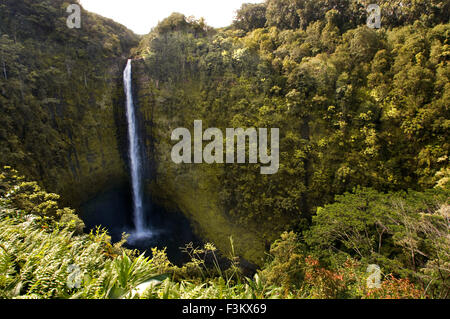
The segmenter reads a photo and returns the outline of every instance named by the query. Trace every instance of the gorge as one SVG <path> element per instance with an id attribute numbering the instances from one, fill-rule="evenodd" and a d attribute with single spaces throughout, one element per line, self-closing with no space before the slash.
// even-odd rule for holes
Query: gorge
<path id="1" fill-rule="evenodd" d="M 267 17 L 250 22 L 244 19 L 222 29 L 209 28 L 202 20 L 188 19 L 180 14 L 172 14 L 147 35 L 139 36 L 114 21 L 82 10 L 82 28 L 67 29 L 67 0 L 5 0 L 0 3 L 0 62 L 4 71 L 0 81 L 0 164 L 13 166 L 29 179 L 36 181 L 47 190 L 61 195 L 62 204 L 76 209 L 86 224 L 86 233 L 100 225 L 107 228 L 115 241 L 120 241 L 123 231 L 131 234 L 129 245 L 144 250 L 154 245 L 176 251 L 187 242 L 213 242 L 224 255 L 234 254 L 253 264 L 264 265 L 271 245 L 285 231 L 305 232 L 318 219 L 317 210 L 335 202 L 337 196 L 366 187 L 382 192 L 431 189 L 448 181 L 448 55 L 443 48 L 448 42 L 448 23 L 436 11 L 422 22 L 414 11 L 399 22 L 388 16 L 383 21 L 386 29 L 374 30 L 366 27 L 360 9 L 334 9 L 326 2 L 314 13 L 296 9 L 287 16 L 276 10 L 277 1 L 271 1 Z M 170 156 L 174 145 L 170 133 L 177 128 L 189 128 L 200 118 L 204 127 L 214 127 L 225 133 L 226 128 L 280 128 L 279 159 L 275 175 L 261 175 L 262 163 L 234 165 L 219 160 L 207 165 L 176 164 Z"/>

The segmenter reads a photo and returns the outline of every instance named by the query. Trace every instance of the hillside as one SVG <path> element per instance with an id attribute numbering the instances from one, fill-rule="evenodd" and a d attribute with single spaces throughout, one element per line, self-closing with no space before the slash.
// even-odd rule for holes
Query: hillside
<path id="1" fill-rule="evenodd" d="M 181 14 L 173 14 L 142 40 L 137 54 L 142 60 L 135 62 L 139 104 L 147 132 L 148 157 L 154 159 L 156 177 L 150 180 L 152 195 L 168 206 L 176 204 L 197 223 L 200 232 L 224 250 L 229 249 L 227 235 L 233 234 L 239 254 L 256 263 L 262 262 L 265 248 L 285 230 L 305 230 L 319 206 L 333 202 L 336 195 L 351 191 L 358 186 L 371 187 L 382 192 L 412 189 L 421 191 L 448 182 L 449 118 L 449 87 L 448 44 L 449 24 L 445 23 L 446 16 L 436 16 L 431 2 L 421 1 L 427 10 L 420 6 L 405 13 L 401 19 L 383 15 L 381 30 L 371 29 L 365 25 L 365 9 L 350 0 L 337 7 L 333 1 L 323 1 L 315 7 L 310 7 L 315 1 L 268 1 L 266 17 L 251 19 L 252 15 L 261 17 L 261 5 L 243 7 L 234 26 L 221 30 L 212 30 L 199 21 L 187 21 Z M 170 132 L 177 127 L 193 128 L 193 122 L 201 118 L 204 128 L 216 127 L 224 131 L 230 127 L 280 128 L 280 170 L 274 175 L 260 175 L 260 165 L 250 164 L 176 165 L 170 160 L 171 140 Z M 304 6 L 301 16 L 290 20 L 289 14 Z M 287 13 L 279 7 L 285 2 L 295 6 Z"/>

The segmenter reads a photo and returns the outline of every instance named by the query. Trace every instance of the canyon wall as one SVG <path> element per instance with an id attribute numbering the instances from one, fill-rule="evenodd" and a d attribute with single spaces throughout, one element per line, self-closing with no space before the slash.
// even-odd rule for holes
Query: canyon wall
<path id="1" fill-rule="evenodd" d="M 176 143 L 171 140 L 172 131 L 178 127 L 186 127 L 192 132 L 194 119 L 202 119 L 201 115 L 194 110 L 200 101 L 193 100 L 191 105 L 173 104 L 173 98 L 175 93 L 167 84 L 161 83 L 151 77 L 152 72 L 144 60 L 138 60 L 133 62 L 136 100 L 141 118 L 142 132 L 145 138 L 147 165 L 147 193 L 156 202 L 171 211 L 180 211 L 189 218 L 195 231 L 203 240 L 213 242 L 226 257 L 234 250 L 235 254 L 253 263 L 262 264 L 264 259 L 265 242 L 262 236 L 257 233 L 257 228 L 251 229 L 239 223 L 228 214 L 227 203 L 229 199 L 223 184 L 226 179 L 227 166 L 219 164 L 175 164 L 171 158 L 172 146 Z M 189 85 L 188 95 L 192 97 L 198 95 L 199 87 L 194 84 Z M 208 128 L 208 122 L 205 117 L 204 128 Z"/>
<path id="2" fill-rule="evenodd" d="M 63 204 L 77 207 L 82 202 L 111 185 L 126 182 L 125 151 L 126 135 L 121 134 L 124 128 L 122 72 L 131 49 L 137 45 L 138 37 L 124 27 L 110 20 L 83 10 L 81 14 L 81 28 L 69 29 L 66 23 L 68 2 L 59 0 L 40 1 L 3 1 L 0 6 L 0 58 L 2 66 L 2 75 L 0 79 L 0 164 L 13 166 L 28 178 L 39 181 L 47 190 L 62 195 Z"/>

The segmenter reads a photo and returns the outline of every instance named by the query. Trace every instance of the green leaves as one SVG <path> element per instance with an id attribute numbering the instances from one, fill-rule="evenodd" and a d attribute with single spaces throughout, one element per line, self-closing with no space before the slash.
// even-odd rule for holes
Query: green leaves
<path id="1" fill-rule="evenodd" d="M 117 280 L 120 287 L 125 288 L 136 286 L 146 281 L 153 276 L 153 269 L 148 257 L 144 257 L 143 254 L 133 260 L 130 259 L 124 252 L 122 256 L 114 260 L 114 264 L 115 270 L 117 274 Z"/>
<path id="2" fill-rule="evenodd" d="M 313 219 L 313 227 L 304 233 L 305 240 L 315 253 L 326 260 L 332 259 L 336 253 L 342 253 L 346 255 L 356 256 L 361 260 L 383 264 L 385 271 L 405 276 L 413 277 L 436 290 L 432 294 L 444 295 L 447 293 L 448 269 L 440 268 L 443 274 L 439 280 L 436 276 L 439 266 L 432 261 L 440 260 L 442 266 L 450 261 L 448 251 L 450 244 L 448 237 L 448 221 L 444 217 L 448 209 L 449 189 L 434 189 L 422 193 L 413 191 L 406 193 L 396 193 L 382 194 L 371 189 L 357 188 L 353 194 L 349 193 L 336 197 L 336 202 L 318 209 L 317 214 Z M 421 272 L 429 274 L 422 277 Z"/>

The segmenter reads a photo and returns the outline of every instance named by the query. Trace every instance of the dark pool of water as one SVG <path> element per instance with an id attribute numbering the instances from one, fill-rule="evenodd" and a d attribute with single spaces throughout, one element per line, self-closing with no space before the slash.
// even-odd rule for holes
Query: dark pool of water
<path id="1" fill-rule="evenodd" d="M 179 249 L 188 243 L 193 242 L 196 246 L 200 246 L 201 242 L 194 234 L 189 221 L 180 213 L 176 213 L 168 212 L 147 200 L 145 204 L 146 220 L 152 235 L 138 240 L 129 240 L 125 246 L 132 249 L 137 249 L 143 252 L 150 256 L 152 247 L 157 247 L 161 249 L 167 246 L 167 253 L 169 258 L 172 263 L 179 265 L 185 262 L 189 261 L 189 257 Z M 132 200 L 130 187 L 124 186 L 112 189 L 100 194 L 91 200 L 83 204 L 80 209 L 80 216 L 83 220 L 86 226 L 85 231 L 87 232 L 99 226 L 107 229 L 109 234 L 114 242 L 120 241 L 123 231 L 132 235 L 134 227 L 133 223 Z"/>

